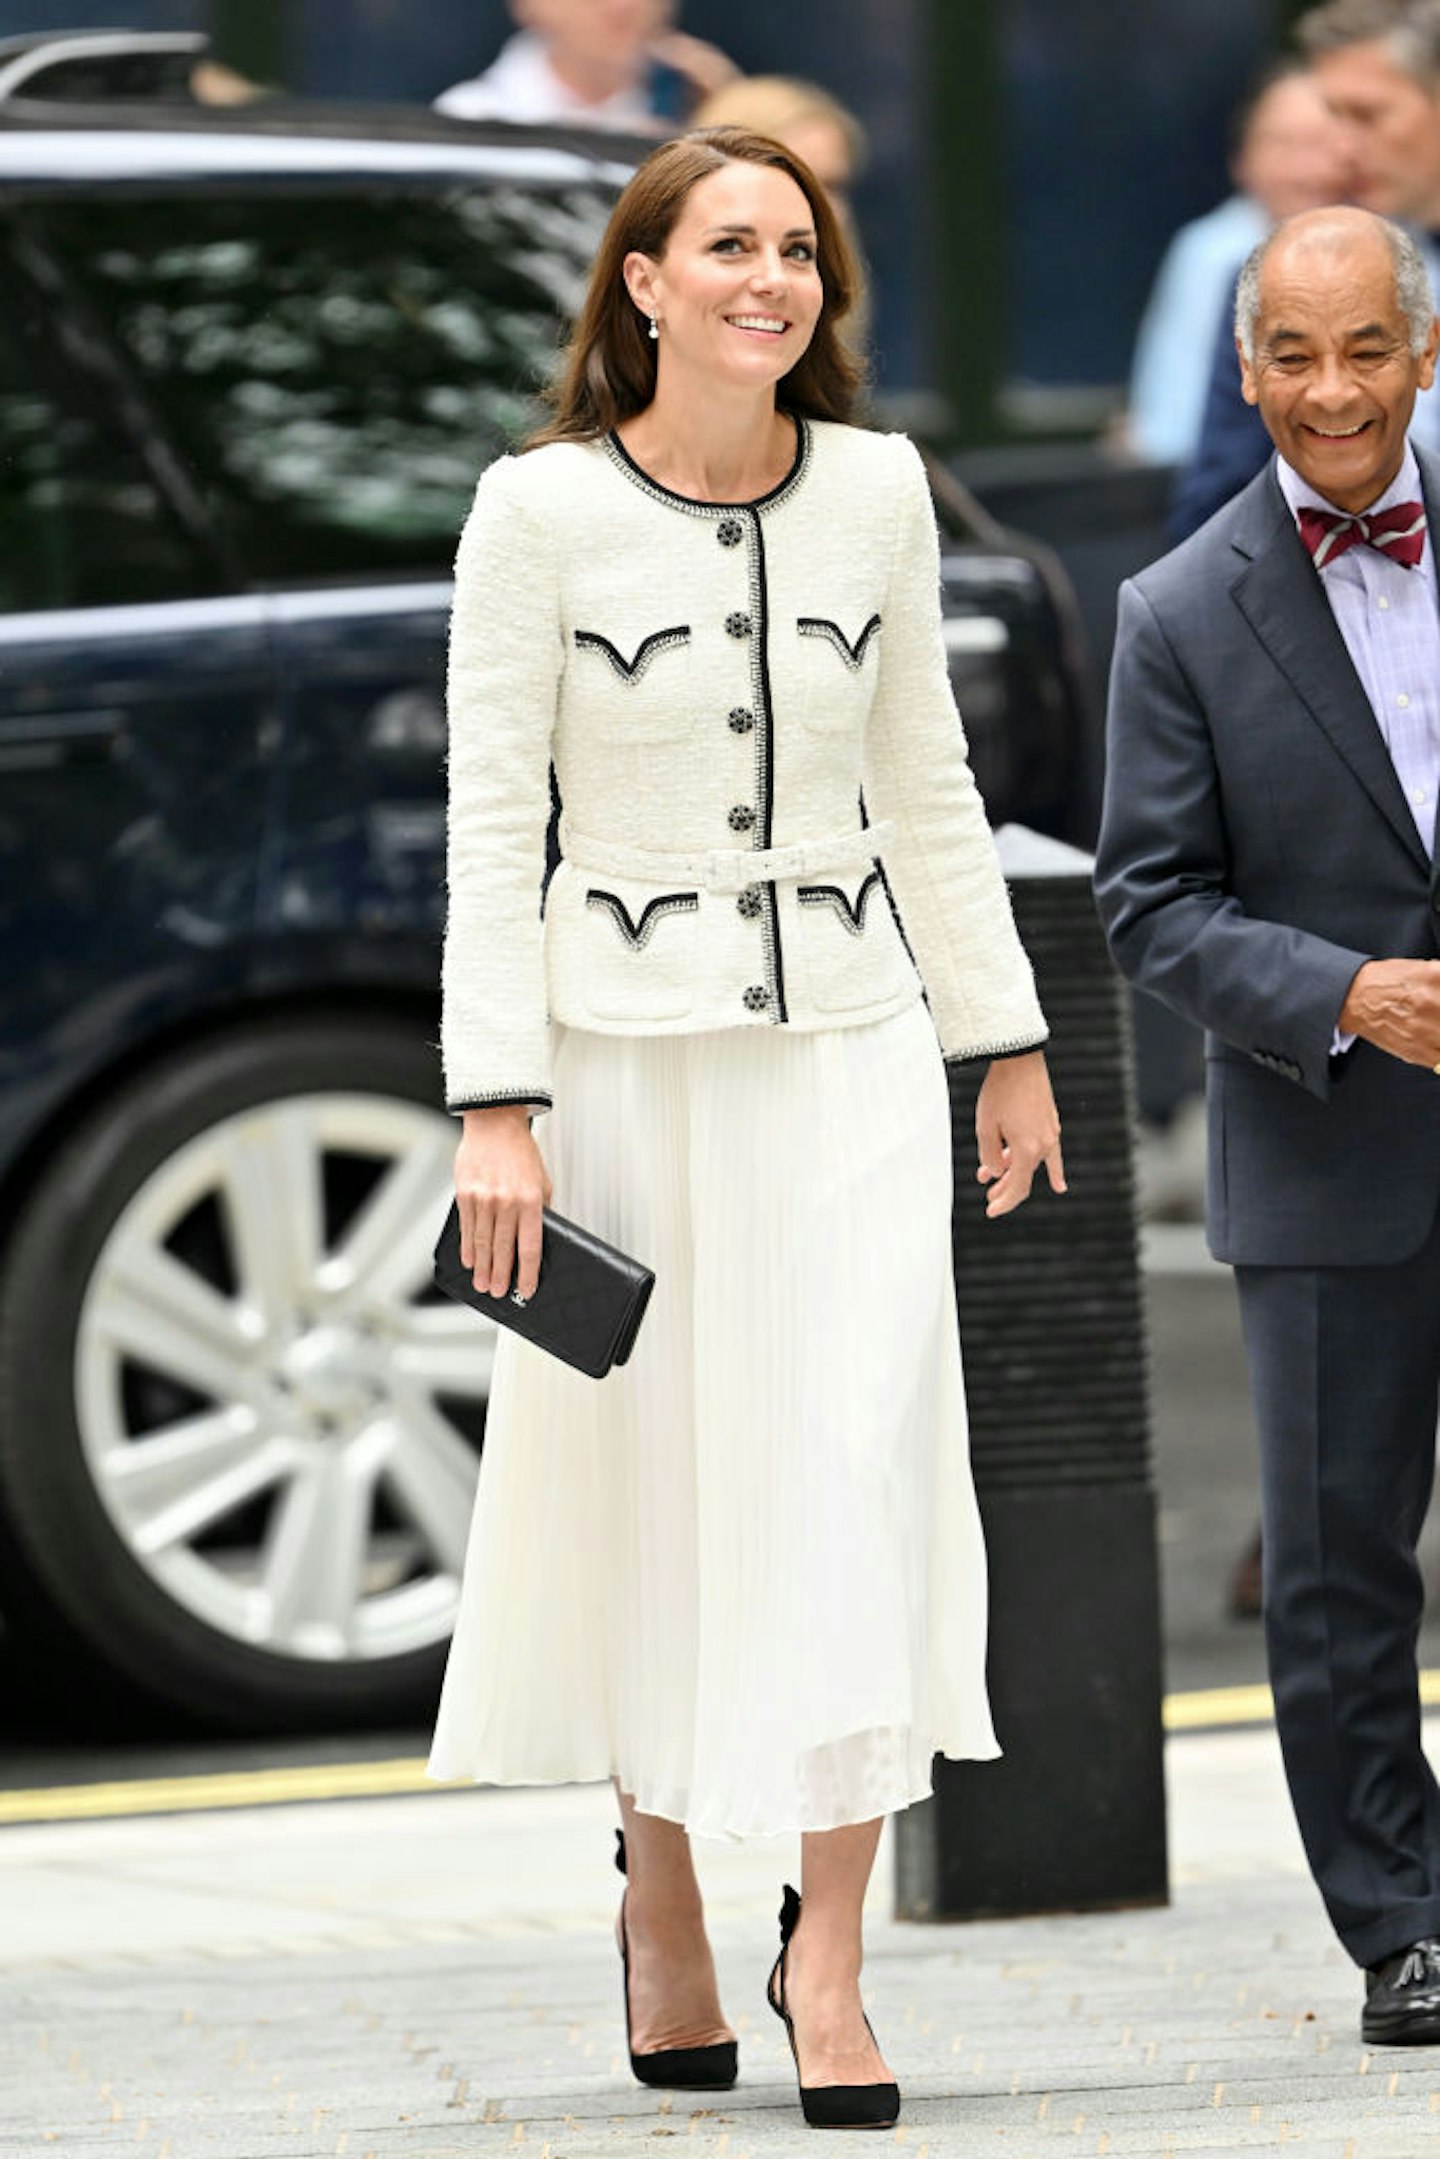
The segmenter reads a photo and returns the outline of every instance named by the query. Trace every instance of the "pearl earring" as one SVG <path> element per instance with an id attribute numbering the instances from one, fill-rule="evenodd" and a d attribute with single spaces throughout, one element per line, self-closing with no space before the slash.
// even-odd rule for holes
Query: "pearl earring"
<path id="1" fill-rule="evenodd" d="M 651 315 L 648 336 L 653 341 L 658 341 L 659 335 L 658 317 Z"/>

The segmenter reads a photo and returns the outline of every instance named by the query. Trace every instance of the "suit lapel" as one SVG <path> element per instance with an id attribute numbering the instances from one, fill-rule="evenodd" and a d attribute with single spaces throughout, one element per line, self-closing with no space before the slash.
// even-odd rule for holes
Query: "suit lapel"
<path id="1" fill-rule="evenodd" d="M 1250 489 L 1232 543 L 1248 559 L 1231 589 L 1233 597 L 1255 633 L 1402 843 L 1429 876 L 1431 868 L 1382 734 L 1313 565 L 1279 487 L 1272 465 Z M 1428 512 L 1432 478 L 1440 496 L 1440 471 L 1433 464 L 1425 474 Z"/>

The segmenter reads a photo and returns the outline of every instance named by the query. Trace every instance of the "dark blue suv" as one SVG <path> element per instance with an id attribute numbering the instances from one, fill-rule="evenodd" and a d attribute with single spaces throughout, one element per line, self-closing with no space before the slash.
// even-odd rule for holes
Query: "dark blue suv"
<path id="1" fill-rule="evenodd" d="M 443 882 L 443 653 L 453 544 L 480 468 L 524 429 L 631 152 L 609 141 L 399 117 L 264 108 L 228 116 L 10 108 L 0 120 L 0 789 L 0 1607 L 15 1639 L 83 1674 L 116 1677 L 215 1724 L 279 1727 L 401 1716 L 432 1695 L 453 1612 L 485 1415 L 490 1346 L 478 1321 L 428 1290 L 430 1248 L 447 1200 L 455 1132 L 439 1107 L 434 1039 Z M 1062 628 L 1047 581 L 1027 555 L 965 531 L 961 504 L 946 567 L 952 661 L 993 812 L 1062 831 L 1079 735 Z"/>

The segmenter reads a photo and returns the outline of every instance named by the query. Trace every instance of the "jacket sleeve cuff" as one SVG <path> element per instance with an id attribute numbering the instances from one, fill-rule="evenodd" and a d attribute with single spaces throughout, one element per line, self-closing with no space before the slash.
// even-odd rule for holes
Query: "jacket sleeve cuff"
<path id="1" fill-rule="evenodd" d="M 553 1097 L 542 1088 L 510 1092 L 501 1091 L 448 1098 L 446 1106 L 452 1114 L 459 1114 L 468 1109 L 474 1108 L 508 1106 L 527 1106 L 538 1111 L 547 1111 L 553 1108 Z"/>
<path id="2" fill-rule="evenodd" d="M 950 1064 L 966 1064 L 997 1061 L 1031 1054 L 1043 1048 L 1049 1039 L 1048 1028 L 1044 1033 L 1027 1040 L 1008 1039 L 994 1044 L 954 1051 L 945 1053 L 945 1063 Z"/>

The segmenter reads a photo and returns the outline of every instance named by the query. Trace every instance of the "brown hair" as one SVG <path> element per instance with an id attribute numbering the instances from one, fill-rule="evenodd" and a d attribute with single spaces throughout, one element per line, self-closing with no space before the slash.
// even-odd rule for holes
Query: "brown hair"
<path id="1" fill-rule="evenodd" d="M 725 127 L 695 132 L 660 146 L 635 172 L 616 204 L 603 237 L 552 401 L 553 417 L 524 446 L 597 439 L 650 404 L 655 392 L 656 348 L 624 281 L 623 264 L 631 251 L 661 259 L 689 196 L 698 183 L 729 163 L 753 163 L 784 171 L 804 193 L 814 222 L 823 304 L 809 347 L 777 385 L 777 402 L 790 412 L 817 419 L 849 421 L 855 412 L 864 373 L 861 361 L 839 334 L 839 325 L 854 304 L 860 282 L 856 259 L 822 187 L 804 162 L 774 140 L 742 129 Z"/>

